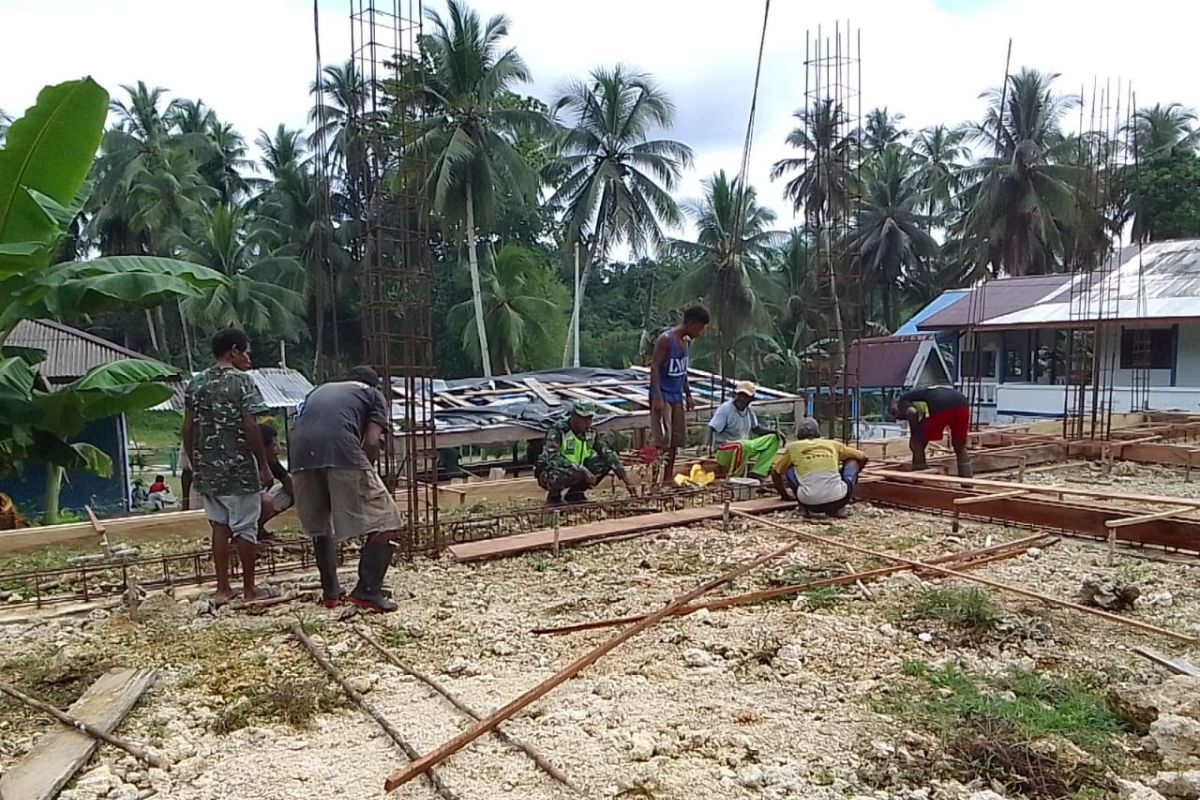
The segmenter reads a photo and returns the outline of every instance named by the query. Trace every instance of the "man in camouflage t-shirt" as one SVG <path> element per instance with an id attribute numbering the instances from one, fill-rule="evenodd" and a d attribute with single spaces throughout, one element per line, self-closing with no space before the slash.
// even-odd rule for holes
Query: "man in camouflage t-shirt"
<path id="1" fill-rule="evenodd" d="M 218 332 L 211 341 L 216 364 L 192 378 L 186 390 L 186 410 L 183 433 L 184 445 L 193 469 L 193 488 L 203 499 L 206 516 L 212 528 L 212 552 L 217 578 L 217 591 L 213 598 L 215 604 L 227 602 L 234 597 L 229 581 L 229 541 L 236 540 L 244 581 L 244 599 L 253 600 L 266 596 L 255 588 L 255 564 L 261 489 L 271 485 L 273 480 L 256 416 L 266 410 L 261 394 L 246 372 L 250 365 L 249 338 L 240 330 L 231 328 Z"/>

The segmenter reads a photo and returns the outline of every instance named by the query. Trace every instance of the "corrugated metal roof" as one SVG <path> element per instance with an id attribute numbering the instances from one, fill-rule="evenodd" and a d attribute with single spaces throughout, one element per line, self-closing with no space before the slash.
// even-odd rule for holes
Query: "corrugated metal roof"
<path id="1" fill-rule="evenodd" d="M 918 325 L 937 313 L 950 306 L 967 295 L 970 291 L 966 289 L 954 289 L 943 292 L 915 314 L 906 322 L 892 333 L 897 336 L 919 335 Z"/>
<path id="2" fill-rule="evenodd" d="M 294 410 L 314 387 L 303 374 L 289 368 L 260 368 L 247 371 L 262 395 L 268 408 Z M 151 408 L 155 411 L 180 410 L 184 409 L 184 387 L 181 383 L 172 398 Z"/>
<path id="3" fill-rule="evenodd" d="M 1200 238 L 1152 243 L 1144 246 L 1139 254 L 1135 248 L 1124 249 L 1125 260 L 1116 269 L 1079 276 L 1042 302 L 994 314 L 989 307 L 985 321 L 978 327 L 1015 327 L 1035 325 L 1068 325 L 1099 320 L 1143 320 L 1200 318 Z"/>
<path id="4" fill-rule="evenodd" d="M 971 324 L 978 325 L 995 317 L 1027 308 L 1050 298 L 1070 283 L 1071 274 L 1057 274 L 1004 278 L 989 281 L 969 291 L 967 297 L 934 314 L 916 326 L 921 331 L 964 328 Z"/>
<path id="5" fill-rule="evenodd" d="M 68 383 L 83 376 L 90 370 L 96 367 L 125 360 L 154 360 L 142 354 L 67 325 L 49 320 L 23 320 L 18 322 L 4 344 L 11 346 L 41 350 L 46 353 L 46 359 L 35 366 L 35 370 L 52 384 Z"/>

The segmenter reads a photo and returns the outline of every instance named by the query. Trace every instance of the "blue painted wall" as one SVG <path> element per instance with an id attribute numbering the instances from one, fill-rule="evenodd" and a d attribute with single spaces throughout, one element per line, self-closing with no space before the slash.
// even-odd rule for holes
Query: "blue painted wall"
<path id="1" fill-rule="evenodd" d="M 69 509 L 81 515 L 84 505 L 91 505 L 99 516 L 121 513 L 128 510 L 128 474 L 123 419 L 118 416 L 91 423 L 76 440 L 93 444 L 107 454 L 113 461 L 113 474 L 108 478 L 77 472 L 68 473 L 64 478 L 60 500 L 60 510 Z M 41 511 L 45 488 L 46 471 L 42 465 L 27 464 L 20 478 L 11 477 L 0 479 L 0 490 L 11 497 L 23 514 L 34 519 Z"/>

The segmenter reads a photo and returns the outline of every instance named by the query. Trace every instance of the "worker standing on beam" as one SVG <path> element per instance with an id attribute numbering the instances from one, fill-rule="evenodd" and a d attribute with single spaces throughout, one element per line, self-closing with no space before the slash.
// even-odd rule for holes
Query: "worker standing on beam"
<path id="1" fill-rule="evenodd" d="M 656 342 L 650 372 L 650 395 L 651 409 L 650 422 L 655 444 L 666 452 L 662 482 L 668 485 L 673 478 L 677 449 L 686 446 L 687 430 L 686 413 L 695 409 L 688 378 L 690 343 L 704 331 L 710 320 L 709 312 L 699 305 L 686 308 L 681 322 L 662 334 Z"/>
<path id="2" fill-rule="evenodd" d="M 380 388 L 382 383 L 377 371 L 364 365 L 354 368 L 344 381 L 321 384 L 306 397 L 290 438 L 290 463 L 296 508 L 303 532 L 312 538 L 316 563 L 320 574 L 324 606 L 336 607 L 343 599 L 336 568 L 337 544 L 352 538 L 363 538 L 358 565 L 358 583 L 345 600 L 373 612 L 394 612 L 397 607 L 384 590 L 384 582 L 393 554 L 392 539 L 403 529 L 403 521 L 394 499 L 373 465 L 379 458 L 382 436 L 391 434 L 387 403 Z"/>
<path id="3" fill-rule="evenodd" d="M 615 474 L 623 483 L 631 496 L 636 494 L 636 488 L 629 478 L 617 453 L 602 440 L 592 426 L 596 407 L 589 401 L 575 401 L 570 413 L 552 426 L 548 432 L 534 473 L 539 486 L 547 491 L 547 505 L 556 506 L 564 503 L 577 503 L 588 502 L 586 493 L 610 473 Z"/>
<path id="4" fill-rule="evenodd" d="M 890 417 L 894 420 L 907 419 L 913 470 L 927 469 L 926 448 L 930 442 L 941 440 L 948 428 L 952 445 L 956 455 L 958 476 L 968 478 L 973 477 L 973 468 L 967 447 L 968 443 L 971 414 L 969 400 L 960 392 L 950 387 L 931 387 L 908 391 L 893 400 L 890 406 Z"/>

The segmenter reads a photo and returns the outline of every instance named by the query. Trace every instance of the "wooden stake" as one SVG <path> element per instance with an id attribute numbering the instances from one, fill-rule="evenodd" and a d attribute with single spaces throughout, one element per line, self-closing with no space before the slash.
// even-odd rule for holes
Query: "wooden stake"
<path id="1" fill-rule="evenodd" d="M 747 573 L 760 565 L 784 555 L 797 547 L 799 542 L 795 541 L 758 557 L 684 594 L 677 596 L 658 611 L 611 637 L 598 647 L 583 655 L 551 677 L 529 690 L 500 709 L 406 768 L 395 770 L 385 781 L 384 790 L 390 792 L 418 775 L 425 773 L 461 749 L 567 681 L 617 647 L 660 621 L 691 601 Z"/>
<path id="2" fill-rule="evenodd" d="M 364 630 L 357 626 L 352 626 L 353 631 L 392 664 L 410 676 L 422 682 L 440 694 L 458 710 L 477 721 L 484 717 L 462 701 L 434 679 L 406 664 Z M 579 794 L 583 794 L 582 790 L 575 786 L 565 774 L 546 759 L 539 751 L 508 733 L 504 728 L 497 726 L 491 733 L 501 741 L 524 752 L 538 767 L 555 780 Z"/>
<path id="3" fill-rule="evenodd" d="M 1170 638 L 1192 645 L 1200 644 L 1200 639 L 1105 611 L 1064 600 L 1022 588 L 979 577 L 958 572 L 943 567 L 904 558 L 809 533 L 800 529 L 763 518 L 750 517 L 758 522 L 793 534 L 808 540 L 849 550 L 870 556 L 903 564 L 916 569 L 926 569 L 936 573 L 959 578 L 1047 603 L 1105 619 L 1123 625 Z M 733 509 L 732 514 L 740 516 L 750 516 Z"/>
<path id="4" fill-rule="evenodd" d="M 314 659 L 341 688 L 352 701 L 368 716 L 372 718 L 405 753 L 414 762 L 422 757 L 381 713 L 366 701 L 361 693 L 354 689 L 335 666 L 317 647 L 305 633 L 298 622 L 291 625 L 290 632 L 308 651 Z M 457 795 L 444 783 L 439 775 L 430 770 L 424 773 L 427 780 L 444 800 L 458 800 Z"/>
<path id="5" fill-rule="evenodd" d="M 23 693 L 11 685 L 0 684 L 0 691 L 9 696 L 42 713 L 49 715 L 61 723 L 77 730 L 92 738 L 122 750 L 148 766 L 161 769 L 165 767 L 165 763 L 161 757 L 142 748 L 70 716 L 56 708 Z"/>
<path id="6" fill-rule="evenodd" d="M 1132 648 L 1134 652 L 1166 668 L 1175 673 L 1200 678 L 1200 668 L 1182 659 L 1176 659 L 1149 648 L 1139 646 Z"/>
<path id="7" fill-rule="evenodd" d="M 757 603 L 794 595 L 824 586 L 839 585 L 857 581 L 873 580 L 910 569 L 907 565 L 894 565 L 860 572 L 851 572 L 846 574 L 799 584 L 794 584 L 727 597 L 705 603 L 690 604 L 680 608 L 673 616 L 686 616 L 702 609 L 715 610 Z M 957 562 L 956 569 L 973 569 L 993 561 L 1015 557 L 1031 546 L 1049 547 L 1060 540 L 1040 534 L 978 550 L 944 554 L 931 559 L 926 563 L 941 564 Z M 637 622 L 644 619 L 645 614 L 552 627 L 532 629 L 532 633 L 539 635 L 559 635 Z"/>

